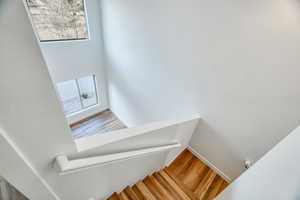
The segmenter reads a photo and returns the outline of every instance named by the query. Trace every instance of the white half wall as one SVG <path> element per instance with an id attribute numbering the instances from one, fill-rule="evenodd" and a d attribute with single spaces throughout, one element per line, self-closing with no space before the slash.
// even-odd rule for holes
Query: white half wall
<path id="1" fill-rule="evenodd" d="M 114 192 L 119 192 L 127 186 L 135 183 L 139 180 L 152 173 L 159 170 L 167 165 L 183 150 L 187 147 L 191 137 L 199 121 L 198 117 L 192 119 L 172 124 L 161 122 L 162 126 L 159 128 L 149 130 L 145 133 L 142 129 L 138 131 L 142 132 L 133 137 L 131 137 L 96 147 L 94 141 L 101 139 L 101 135 L 97 135 L 85 138 L 87 139 L 80 144 L 87 146 L 91 143 L 91 148 L 85 148 L 85 150 L 78 153 L 70 154 L 60 154 L 63 155 L 67 155 L 70 160 L 89 158 L 97 156 L 102 156 L 110 154 L 125 152 L 160 146 L 172 143 L 180 143 L 182 147 L 166 152 L 159 152 L 136 158 L 115 162 L 108 165 L 96 166 L 89 169 L 79 171 L 60 176 L 53 183 L 58 189 L 58 193 L 61 194 L 62 199 L 83 200 L 87 199 L 91 197 L 97 199 L 105 199 Z M 131 131 L 134 135 L 136 132 L 136 128 L 132 128 L 120 130 L 120 138 L 122 138 L 122 134 L 126 134 Z M 159 126 L 159 122 L 155 125 L 148 125 L 151 126 Z"/>
<path id="2" fill-rule="evenodd" d="M 300 141 L 300 126 L 284 139 L 253 166 L 226 188 L 226 190 L 218 196 L 217 200 L 267 200 L 265 199 L 280 200 L 284 199 L 291 200 L 298 200 L 300 196 L 299 192 L 300 184 L 300 169 L 299 167 L 300 157 L 299 153 L 300 149 L 299 145 Z"/>
<path id="3" fill-rule="evenodd" d="M 40 42 L 41 49 L 54 83 L 57 83 L 82 77 L 92 75 L 96 75 L 98 97 L 100 102 L 98 106 L 94 106 L 82 112 L 67 117 L 70 124 L 88 116 L 107 109 L 109 106 L 107 91 L 107 79 L 104 65 L 105 63 L 104 58 L 102 34 L 101 17 L 100 6 L 99 0 L 85 0 L 85 8 L 87 19 L 89 34 L 89 39 L 85 40 L 62 41 L 44 42 Z"/>
<path id="4" fill-rule="evenodd" d="M 198 113 L 202 116 L 203 120 L 191 142 L 192 147 L 231 178 L 237 177 L 243 170 L 243 160 L 248 159 L 255 161 L 270 149 L 299 124 L 300 118 L 299 106 L 300 100 L 299 86 L 300 60 L 298 53 L 300 49 L 300 2 L 295 0 L 261 0 L 245 1 L 189 0 L 185 1 L 177 0 L 102 0 L 103 26 L 105 42 L 108 58 L 109 84 L 111 108 L 124 123 L 131 126 Z"/>

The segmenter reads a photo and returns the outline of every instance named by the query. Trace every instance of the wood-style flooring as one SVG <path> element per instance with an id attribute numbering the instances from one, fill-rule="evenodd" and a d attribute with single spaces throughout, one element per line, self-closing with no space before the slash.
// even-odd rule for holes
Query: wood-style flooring
<path id="1" fill-rule="evenodd" d="M 106 110 L 82 122 L 71 125 L 72 135 L 74 139 L 78 139 L 83 137 L 90 136 L 98 134 L 104 134 L 110 131 L 112 131 L 122 129 L 127 127 L 109 110 Z"/>
<path id="2" fill-rule="evenodd" d="M 191 152 L 186 149 L 181 153 L 171 165 L 139 181 L 133 186 L 129 186 L 119 193 L 113 193 L 107 200 L 212 200 L 227 187 L 228 183 L 220 176 L 192 154 Z"/>

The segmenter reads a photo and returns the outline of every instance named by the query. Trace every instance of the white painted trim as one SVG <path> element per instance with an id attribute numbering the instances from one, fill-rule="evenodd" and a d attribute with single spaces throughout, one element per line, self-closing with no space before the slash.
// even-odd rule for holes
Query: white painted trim
<path id="1" fill-rule="evenodd" d="M 229 183 L 233 182 L 232 181 L 232 179 L 227 176 L 223 171 L 218 168 L 213 164 L 204 156 L 199 153 L 190 146 L 188 146 L 188 150 L 190 150 L 194 155 L 208 166 L 219 175 Z"/>
<path id="2" fill-rule="evenodd" d="M 130 151 L 111 154 L 99 156 L 85 158 L 73 160 L 69 160 L 66 155 L 58 156 L 56 158 L 56 167 L 58 170 L 60 175 L 62 175 L 70 173 L 79 171 L 93 167 L 101 166 L 111 164 L 117 162 L 135 158 L 147 155 L 151 153 L 166 151 L 172 149 L 181 147 L 181 143 L 175 142 L 177 143 L 168 144 L 155 147 L 145 148 L 137 150 Z"/>
<path id="3" fill-rule="evenodd" d="M 75 142 L 77 149 L 78 152 L 80 152 L 92 149 L 107 144 L 126 139 L 132 137 L 145 134 L 150 132 L 168 127 L 182 123 L 194 120 L 199 120 L 201 115 L 197 114 L 189 117 L 181 118 L 174 120 L 169 120 L 151 123 L 144 125 L 134 127 L 130 128 L 124 129 L 108 132 L 104 134 L 99 134 L 92 136 L 76 139 Z"/>
<path id="4" fill-rule="evenodd" d="M 109 107 L 106 105 L 101 105 L 101 103 L 100 103 L 87 108 L 81 110 L 77 112 L 71 114 L 67 116 L 66 117 L 67 120 L 69 125 L 73 123 L 77 122 L 81 120 L 97 113 L 102 112 L 108 109 Z M 99 99 L 98 101 L 100 101 Z"/>

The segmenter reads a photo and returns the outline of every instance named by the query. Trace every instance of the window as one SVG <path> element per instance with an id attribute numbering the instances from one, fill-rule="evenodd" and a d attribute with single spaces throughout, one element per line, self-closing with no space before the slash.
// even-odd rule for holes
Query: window
<path id="1" fill-rule="evenodd" d="M 95 75 L 91 75 L 93 76 L 88 76 L 73 80 L 71 80 L 60 83 L 57 84 L 58 94 L 59 92 L 60 99 L 63 105 L 65 114 L 68 115 L 77 112 L 94 105 L 98 104 L 98 99 L 96 90 L 95 79 Z"/>
<path id="2" fill-rule="evenodd" d="M 86 77 L 85 77 L 78 79 L 78 85 L 80 94 L 82 101 L 82 105 L 85 109 L 86 108 L 93 105 L 97 104 L 97 98 L 95 85 L 95 81 L 94 76 L 88 76 Z"/>
<path id="3" fill-rule="evenodd" d="M 40 41 L 48 41 L 69 40 L 88 39 L 88 34 L 87 25 L 85 15 L 84 0 L 26 0 L 33 23 L 35 25 Z"/>

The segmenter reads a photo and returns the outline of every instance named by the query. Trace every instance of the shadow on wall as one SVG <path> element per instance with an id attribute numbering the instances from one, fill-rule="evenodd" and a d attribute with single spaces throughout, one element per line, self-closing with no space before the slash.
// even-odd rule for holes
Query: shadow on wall
<path id="1" fill-rule="evenodd" d="M 3 0 L 0 0 L 0 10 L 1 10 L 3 2 Z M 1 15 L 1 11 L 0 13 Z"/>
<path id="2" fill-rule="evenodd" d="M 111 58 L 107 58 L 112 71 L 110 75 L 110 80 L 111 94 L 110 98 L 111 100 L 111 108 L 113 112 L 115 108 L 119 111 L 117 115 L 124 124 L 129 127 L 145 124 L 139 117 L 133 117 L 135 116 L 139 116 L 140 112 L 145 114 L 151 112 L 147 107 L 147 102 L 143 102 L 143 105 L 138 99 L 140 98 L 135 94 L 140 92 L 135 85 L 129 84 L 124 78 L 120 71 L 116 69 L 116 66 L 122 67 Z M 112 76 L 111 74 L 113 74 L 113 78 Z"/>
<path id="3" fill-rule="evenodd" d="M 29 200 L 26 197 L 13 186 L 6 181 L 5 179 L 0 176 L 0 200 Z"/>
<path id="4" fill-rule="evenodd" d="M 221 134 L 205 121 L 201 120 L 199 123 L 197 128 L 190 142 L 191 148 L 200 154 L 200 156 L 209 161 L 213 165 L 217 167 L 228 179 L 232 181 L 244 172 L 243 158 L 237 155 L 232 147 Z"/>

